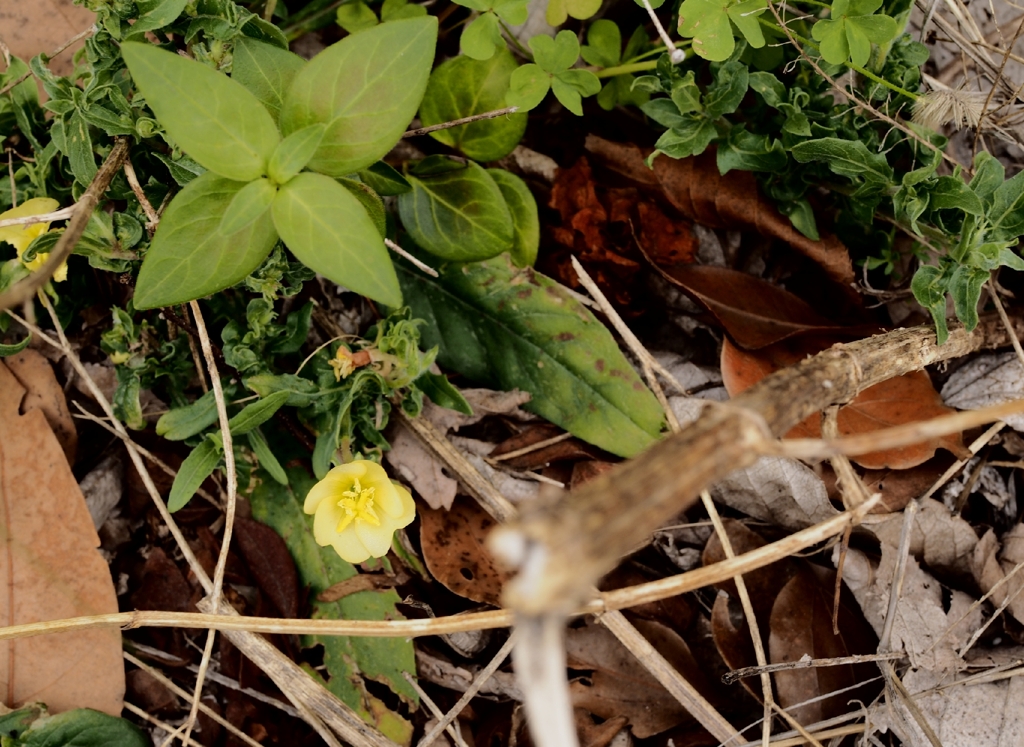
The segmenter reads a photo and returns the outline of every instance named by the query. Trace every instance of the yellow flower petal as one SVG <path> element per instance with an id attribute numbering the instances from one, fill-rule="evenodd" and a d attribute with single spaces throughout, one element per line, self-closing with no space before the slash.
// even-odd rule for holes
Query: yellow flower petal
<path id="1" fill-rule="evenodd" d="M 372 554 L 368 548 L 363 544 L 352 525 L 346 531 L 337 535 L 332 543 L 333 547 L 340 557 L 347 562 L 355 564 L 363 562 L 370 558 Z M 386 548 L 382 554 L 386 554 L 387 550 Z M 379 554 L 374 557 L 380 557 Z"/>
<path id="2" fill-rule="evenodd" d="M 357 537 L 373 557 L 382 557 L 386 555 L 391 546 L 392 535 L 394 530 L 394 526 L 387 526 L 383 520 L 380 526 L 376 527 L 363 522 L 355 521 L 352 526 Z"/>
<path id="3" fill-rule="evenodd" d="M 49 223 L 38 223 L 40 224 L 20 225 L 0 227 L 0 241 L 6 241 L 14 246 L 19 256 L 23 253 L 35 238 L 48 230 Z M 59 203 L 51 198 L 33 198 L 10 210 L 0 213 L 0 220 L 24 217 L 52 212 L 59 208 Z"/>

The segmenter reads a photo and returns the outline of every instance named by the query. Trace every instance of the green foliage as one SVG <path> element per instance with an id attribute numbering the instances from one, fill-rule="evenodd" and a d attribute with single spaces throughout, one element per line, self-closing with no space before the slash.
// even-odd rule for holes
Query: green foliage
<path id="1" fill-rule="evenodd" d="M 873 15 L 882 5 L 882 0 L 833 0 L 830 19 L 817 21 L 812 30 L 812 37 L 820 43 L 821 57 L 831 64 L 844 64 L 849 62 L 862 67 L 867 63 L 871 52 L 871 44 L 884 45 L 893 40 L 900 30 L 895 20 L 887 15 Z"/>
<path id="2" fill-rule="evenodd" d="M 548 0 L 546 12 L 546 22 L 552 26 L 560 26 L 570 17 L 581 20 L 585 20 L 593 16 L 601 8 L 601 0 Z M 665 0 L 656 0 L 656 8 Z"/>
<path id="3" fill-rule="evenodd" d="M 511 76 L 518 67 L 510 52 L 504 48 L 483 61 L 460 56 L 442 63 L 431 74 L 420 108 L 420 120 L 425 127 L 506 107 Z M 527 117 L 525 113 L 516 113 L 507 116 L 473 122 L 468 124 L 431 133 L 431 137 L 444 144 L 457 149 L 470 158 L 480 161 L 493 161 L 508 155 L 520 141 L 526 129 Z"/>
<path id="4" fill-rule="evenodd" d="M 87 708 L 74 709 L 54 715 L 48 715 L 36 704 L 12 711 L 0 718 L 0 736 L 5 747 L 110 747 L 150 747 L 150 740 L 141 730 L 129 721 Z"/>
<path id="5" fill-rule="evenodd" d="M 512 247 L 514 238 L 512 217 L 498 185 L 487 170 L 471 162 L 463 167 L 437 174 L 415 176 L 410 173 L 407 177 L 413 188 L 411 192 L 399 196 L 398 205 L 402 223 L 418 245 L 435 255 L 449 260 L 468 261 L 492 257 Z"/>
<path id="6" fill-rule="evenodd" d="M 681 35 L 693 39 L 693 51 L 704 58 L 713 61 L 724 61 L 731 57 L 735 48 L 734 27 L 739 30 L 743 37 L 751 47 L 760 48 L 765 45 L 765 39 L 757 18 L 767 10 L 766 0 L 684 0 L 679 9 L 679 19 L 678 30 Z"/>
<path id="7" fill-rule="evenodd" d="M 647 45 L 647 37 L 642 26 L 636 28 L 623 51 L 621 32 L 615 23 L 606 19 L 598 19 L 591 24 L 587 31 L 587 44 L 581 47 L 580 53 L 583 60 L 591 65 L 604 68 L 613 68 L 631 61 L 641 53 Z M 598 103 L 604 110 L 611 110 L 617 105 L 630 105 L 639 106 L 647 102 L 649 95 L 645 90 L 633 88 L 634 75 L 629 74 L 615 76 L 607 80 L 597 98 Z"/>
<path id="8" fill-rule="evenodd" d="M 377 16 L 371 8 L 360 0 L 340 5 L 336 12 L 336 22 L 349 33 L 355 33 L 362 30 L 376 26 L 378 22 Z M 423 6 L 412 3 L 407 0 L 384 0 L 381 6 L 379 22 L 385 23 L 408 18 L 417 18 L 427 15 L 427 9 Z"/>
<path id="9" fill-rule="evenodd" d="M 497 184 L 512 217 L 513 233 L 512 245 L 509 250 L 513 263 L 519 267 L 532 266 L 536 260 L 540 243 L 540 226 L 538 208 L 535 199 L 524 181 L 512 173 L 499 169 L 490 169 L 486 171 Z"/>
<path id="10" fill-rule="evenodd" d="M 580 54 L 580 46 L 575 34 L 564 29 L 553 39 L 545 35 L 539 35 L 528 40 L 536 62 L 521 66 L 512 73 L 507 101 L 525 111 L 531 110 L 540 104 L 550 89 L 565 107 L 578 116 L 582 116 L 582 97 L 595 95 L 602 89 L 599 79 L 590 71 L 572 68 Z"/>
<path id="11" fill-rule="evenodd" d="M 507 0 L 496 2 L 489 0 L 458 0 L 458 4 L 482 13 L 465 27 L 460 40 L 461 51 L 472 59 L 487 60 L 491 58 L 497 49 L 505 46 L 501 33 L 501 24 L 520 25 L 526 22 L 528 13 L 528 0 Z"/>
<path id="12" fill-rule="evenodd" d="M 482 384 L 505 389 L 519 388 L 533 395 L 526 407 L 587 441 L 621 456 L 634 456 L 656 440 L 663 424 L 660 406 L 630 366 L 607 329 L 559 284 L 528 268 L 519 269 L 503 256 L 482 263 L 445 265 L 439 279 L 430 278 L 399 262 L 399 275 L 406 298 L 416 316 L 426 320 L 423 336 L 425 344 L 437 345 L 440 364 Z"/>
<path id="13" fill-rule="evenodd" d="M 20 342 L 12 344 L 4 344 L 0 343 L 0 357 L 5 357 L 17 354 L 26 349 L 31 341 L 31 334 L 29 334 Z"/>
<path id="14" fill-rule="evenodd" d="M 275 46 L 243 37 L 235 44 L 233 58 L 232 78 L 241 84 L 257 98 L 277 121 L 284 103 L 285 95 L 295 77 L 305 64 L 304 60 L 293 53 Z"/>

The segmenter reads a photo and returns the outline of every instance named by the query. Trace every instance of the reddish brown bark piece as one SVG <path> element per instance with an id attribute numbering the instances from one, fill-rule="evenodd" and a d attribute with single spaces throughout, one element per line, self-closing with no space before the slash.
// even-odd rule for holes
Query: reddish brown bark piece
<path id="1" fill-rule="evenodd" d="M 838 412 L 838 431 L 841 436 L 860 434 L 904 424 L 926 420 L 955 412 L 944 405 L 926 372 L 916 371 L 880 383 L 866 389 Z M 827 341 L 816 337 L 792 338 L 756 351 L 743 351 L 725 339 L 722 351 L 722 370 L 723 382 L 730 396 L 735 396 L 773 372 L 794 364 L 828 347 Z M 959 457 L 966 453 L 960 433 L 916 443 L 909 446 L 871 453 L 851 458 L 854 462 L 868 469 L 906 469 L 918 466 L 934 456 L 938 448 L 946 449 Z M 789 438 L 821 438 L 820 416 L 812 415 L 785 434 Z"/>
<path id="2" fill-rule="evenodd" d="M 19 413 L 26 392 L 8 368 L 0 361 L 0 590 L 0 624 L 5 626 L 80 616 L 119 612 L 109 569 L 96 549 L 100 543 L 82 495 L 62 451 L 41 410 Z M 120 716 L 125 688 L 120 635 L 116 628 L 99 628 L 6 641 L 0 645 L 0 692 L 7 707 L 35 701 L 45 702 L 52 713 L 85 706 Z"/>
<path id="3" fill-rule="evenodd" d="M 846 248 L 834 235 L 823 233 L 820 241 L 814 241 L 804 236 L 759 191 L 753 173 L 733 170 L 723 177 L 718 170 L 715 156 L 711 151 L 696 157 L 676 159 L 661 156 L 654 160 L 653 170 L 647 167 L 645 160 L 648 153 L 631 144 L 619 144 L 591 135 L 586 139 L 586 148 L 608 167 L 644 186 L 660 189 L 667 200 L 686 217 L 710 228 L 748 229 L 784 241 L 823 268 L 830 278 L 846 285 L 854 280 L 852 263 Z"/>
<path id="4" fill-rule="evenodd" d="M 495 520 L 473 501 L 458 497 L 450 511 L 429 509 L 420 510 L 421 532 L 421 543 L 424 559 L 432 576 L 452 592 L 477 602 L 498 605 L 502 587 L 510 575 L 498 569 L 484 544 L 486 537 L 496 524 Z"/>

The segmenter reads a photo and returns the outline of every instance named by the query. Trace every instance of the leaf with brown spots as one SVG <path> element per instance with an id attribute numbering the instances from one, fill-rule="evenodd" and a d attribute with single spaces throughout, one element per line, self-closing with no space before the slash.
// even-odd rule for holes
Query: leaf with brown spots
<path id="1" fill-rule="evenodd" d="M 854 280 L 852 263 L 846 248 L 833 234 L 823 234 L 821 240 L 813 241 L 802 234 L 759 192 L 754 174 L 735 170 L 723 176 L 719 173 L 714 152 L 709 151 L 699 156 L 680 159 L 657 158 L 651 170 L 644 161 L 648 153 L 631 144 L 618 144 L 590 134 L 586 141 L 586 147 L 601 163 L 638 184 L 658 192 L 686 217 L 709 228 L 748 229 L 784 241 L 817 264 L 834 280 L 845 286 Z"/>
<path id="2" fill-rule="evenodd" d="M 472 500 L 457 498 L 451 511 L 428 509 L 420 511 L 422 553 L 428 568 L 434 578 L 454 593 L 477 602 L 500 605 L 501 588 L 510 575 L 498 569 L 485 546 L 486 537 L 497 522 Z"/>

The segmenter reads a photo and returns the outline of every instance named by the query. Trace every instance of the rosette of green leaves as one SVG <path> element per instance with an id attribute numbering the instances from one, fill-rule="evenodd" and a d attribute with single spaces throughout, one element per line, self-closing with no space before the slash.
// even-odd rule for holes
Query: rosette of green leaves
<path id="1" fill-rule="evenodd" d="M 582 97 L 596 95 L 601 89 L 600 80 L 591 71 L 573 68 L 580 54 L 580 46 L 575 33 L 563 29 L 554 39 L 545 35 L 535 36 L 529 40 L 529 45 L 534 54 L 535 63 L 524 65 L 515 70 L 511 77 L 510 89 L 507 99 L 510 105 L 518 106 L 521 111 L 528 111 L 540 104 L 550 89 L 565 107 L 578 116 L 582 116 Z"/>
<path id="2" fill-rule="evenodd" d="M 344 286 L 391 306 L 401 305 L 401 295 L 393 267 L 376 223 L 368 212 L 360 189 L 336 180 L 374 164 L 393 146 L 414 116 L 427 83 L 436 41 L 437 20 L 427 17 L 393 21 L 341 40 L 305 64 L 289 52 L 251 41 L 235 63 L 235 81 L 202 64 L 148 44 L 125 42 L 121 51 L 135 82 L 166 131 L 191 158 L 209 170 L 187 184 L 168 206 L 140 271 L 135 294 L 136 308 L 150 308 L 181 303 L 216 292 L 243 280 L 265 259 L 280 238 L 305 266 Z"/>
<path id="3" fill-rule="evenodd" d="M 511 25 L 520 25 L 526 22 L 528 15 L 528 0 L 457 0 L 457 4 L 481 13 L 466 26 L 460 38 L 460 47 L 462 52 L 473 59 L 482 60 L 490 59 L 499 47 L 504 48 L 505 44 L 501 34 L 501 22 Z"/>
<path id="4" fill-rule="evenodd" d="M 583 60 L 591 65 L 603 68 L 613 68 L 631 61 L 648 45 L 648 38 L 642 26 L 636 29 L 623 50 L 621 33 L 616 23 L 606 19 L 599 19 L 591 24 L 587 31 L 586 44 L 581 47 L 580 53 Z M 649 101 L 649 93 L 641 89 L 633 89 L 634 76 L 630 74 L 616 75 L 607 80 L 597 98 L 598 104 L 608 112 L 618 105 L 628 105 L 639 106 Z"/>
<path id="5" fill-rule="evenodd" d="M 817 22 L 812 29 L 812 37 L 820 43 L 820 52 L 823 59 L 832 64 L 852 64 L 862 68 L 870 58 L 872 44 L 883 45 L 892 41 L 900 31 L 895 20 L 887 15 L 874 15 L 882 5 L 882 0 L 834 0 L 831 7 L 831 17 Z"/>
<path id="6" fill-rule="evenodd" d="M 767 8 L 767 0 L 684 0 L 679 9 L 678 31 L 683 37 L 692 38 L 692 48 L 697 55 L 711 61 L 724 61 L 731 57 L 736 47 L 734 27 L 752 48 L 758 49 L 766 44 L 758 19 Z"/>

